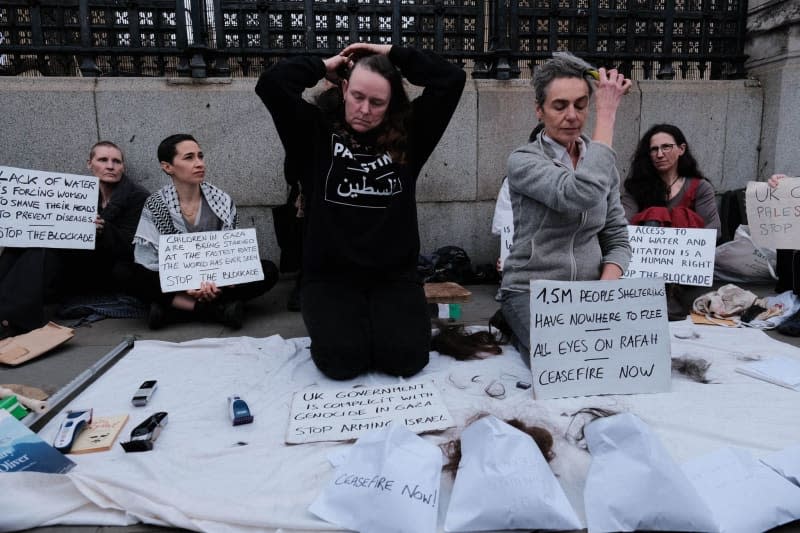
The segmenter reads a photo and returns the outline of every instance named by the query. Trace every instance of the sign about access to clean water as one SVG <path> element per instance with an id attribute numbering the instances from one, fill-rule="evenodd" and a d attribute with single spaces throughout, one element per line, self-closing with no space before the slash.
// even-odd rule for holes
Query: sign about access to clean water
<path id="1" fill-rule="evenodd" d="M 746 193 L 746 210 L 752 239 L 760 247 L 775 249 L 795 249 L 800 248 L 800 178 L 782 178 L 774 189 L 765 182 L 748 182 Z"/>
<path id="2" fill-rule="evenodd" d="M 455 424 L 436 387 L 432 382 L 409 382 L 382 386 L 331 390 L 307 390 L 294 393 L 286 436 L 286 443 L 301 443 L 323 441 L 338 441 L 356 439 L 369 432 L 387 427 L 393 422 L 402 424 L 415 433 L 447 429 Z"/>
<path id="3" fill-rule="evenodd" d="M 530 357 L 535 399 L 542 399 L 607 394 L 619 394 L 669 391 L 671 378 L 670 340 L 666 308 L 665 286 L 662 279 L 624 279 L 615 281 L 587 281 L 581 282 L 531 281 L 531 349 Z"/>
<path id="4" fill-rule="evenodd" d="M 99 180 L 95 177 L 0 166 L 0 246 L 75 249 L 94 249 L 96 236 L 95 220 L 98 206 Z"/>
<path id="5" fill-rule="evenodd" d="M 631 279 L 642 278 L 662 278 L 664 282 L 700 286 L 711 286 L 713 282 L 716 245 L 716 230 L 711 229 L 661 227 L 628 225 L 628 232 L 632 255 L 629 267 L 624 276 Z"/>
<path id="6" fill-rule="evenodd" d="M 166 235 L 161 235 L 159 241 L 159 275 L 162 292 L 172 292 L 199 288 L 202 282 L 213 282 L 219 287 L 245 283 L 265 279 L 260 262 L 255 228 Z"/>

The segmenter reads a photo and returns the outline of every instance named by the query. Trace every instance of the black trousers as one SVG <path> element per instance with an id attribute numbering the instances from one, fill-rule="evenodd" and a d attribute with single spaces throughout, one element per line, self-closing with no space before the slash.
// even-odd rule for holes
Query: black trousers
<path id="1" fill-rule="evenodd" d="M 17 329 L 27 331 L 41 327 L 45 324 L 44 311 L 45 303 L 53 299 L 57 288 L 62 261 L 58 250 L 43 248 L 12 248 L 6 247 L 0 257 L 0 320 L 7 320 L 10 325 Z"/>
<path id="2" fill-rule="evenodd" d="M 277 283 L 279 275 L 276 265 L 268 260 L 261 260 L 262 269 L 264 274 L 264 280 L 223 287 L 220 296 L 214 301 L 221 303 L 236 301 L 246 301 L 257 297 L 267 292 Z M 151 271 L 136 263 L 135 278 L 135 284 L 140 290 L 140 297 L 149 302 L 158 302 L 168 308 L 176 293 L 163 293 L 161 289 L 158 271 Z"/>
<path id="3" fill-rule="evenodd" d="M 301 292 L 302 315 L 311 339 L 311 356 L 320 371 L 330 378 L 340 380 L 351 379 L 373 369 L 392 375 L 407 377 L 416 374 L 428 364 L 431 335 L 431 325 L 422 284 L 409 281 L 343 282 L 314 281 L 304 283 Z"/>

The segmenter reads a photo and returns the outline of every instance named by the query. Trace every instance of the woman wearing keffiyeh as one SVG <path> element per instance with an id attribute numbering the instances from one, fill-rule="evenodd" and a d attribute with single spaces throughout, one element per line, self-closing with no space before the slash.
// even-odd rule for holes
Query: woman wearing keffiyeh
<path id="1" fill-rule="evenodd" d="M 161 327 L 172 317 L 181 313 L 189 317 L 217 321 L 235 329 L 241 327 L 244 316 L 243 301 L 259 296 L 274 286 L 278 278 L 277 268 L 271 261 L 261 260 L 265 280 L 220 288 L 214 282 L 204 281 L 199 288 L 175 293 L 161 293 L 159 281 L 159 239 L 161 235 L 236 229 L 238 221 L 235 205 L 229 195 L 205 181 L 205 168 L 204 155 L 197 141 L 189 134 L 177 134 L 164 139 L 158 147 L 158 155 L 162 170 L 171 177 L 172 183 L 155 192 L 147 199 L 134 239 L 134 253 L 136 262 L 143 267 L 140 271 L 151 300 L 149 324 L 152 330 Z"/>

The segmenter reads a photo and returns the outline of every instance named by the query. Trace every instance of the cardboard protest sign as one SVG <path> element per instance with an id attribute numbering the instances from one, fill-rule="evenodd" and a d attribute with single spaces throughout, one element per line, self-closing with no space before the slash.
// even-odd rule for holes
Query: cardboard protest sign
<path id="1" fill-rule="evenodd" d="M 800 248 L 800 178 L 784 178 L 779 181 L 777 187 L 773 189 L 765 182 L 748 182 L 746 193 L 746 211 L 753 241 L 761 247 L 776 249 L 793 249 Z"/>
<path id="2" fill-rule="evenodd" d="M 499 261 L 500 261 L 500 270 L 502 270 L 504 263 L 510 252 L 513 241 L 513 222 L 502 226 L 500 235 L 501 239 L 501 245 Z"/>
<path id="3" fill-rule="evenodd" d="M 75 249 L 94 249 L 96 234 L 95 220 L 98 206 L 99 180 L 95 177 L 0 166 L 0 246 Z"/>
<path id="4" fill-rule="evenodd" d="M 167 235 L 161 235 L 159 241 L 159 275 L 162 292 L 172 292 L 199 288 L 202 281 L 213 282 L 219 287 L 250 282 L 265 279 L 259 258 L 258 246 L 254 228 Z"/>
<path id="5" fill-rule="evenodd" d="M 670 341 L 666 309 L 665 287 L 661 279 L 629 279 L 631 280 L 568 282 L 539 280 L 531 282 L 531 363 L 535 399 L 543 399 L 576 396 L 669 391 L 671 375 Z"/>
<path id="6" fill-rule="evenodd" d="M 628 225 L 628 232 L 632 255 L 628 270 L 625 274 L 624 278 L 663 278 L 665 282 L 701 286 L 711 286 L 713 282 L 716 244 L 716 230 L 711 229 L 640 226 Z"/>
<path id="7" fill-rule="evenodd" d="M 299 391 L 294 394 L 285 441 L 289 444 L 323 441 L 354 440 L 372 430 L 388 427 L 391 422 L 402 424 L 415 433 L 445 429 L 455 425 L 450 413 L 442 401 L 437 387 L 431 382 L 410 382 L 367 388 L 332 390 L 315 390 Z"/>

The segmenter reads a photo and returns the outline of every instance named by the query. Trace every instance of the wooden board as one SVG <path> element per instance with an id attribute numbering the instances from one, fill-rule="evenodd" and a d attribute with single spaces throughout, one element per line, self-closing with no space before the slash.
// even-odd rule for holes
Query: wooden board
<path id="1" fill-rule="evenodd" d="M 469 301 L 471 296 L 471 292 L 467 290 L 459 284 L 452 282 L 443 282 L 439 283 L 425 283 L 424 287 L 427 303 L 464 303 Z"/>
<path id="2" fill-rule="evenodd" d="M 101 417 L 93 417 L 92 423 L 81 432 L 76 439 L 69 453 L 76 454 L 104 451 L 110 450 L 127 421 L 130 415 L 124 415 Z"/>

